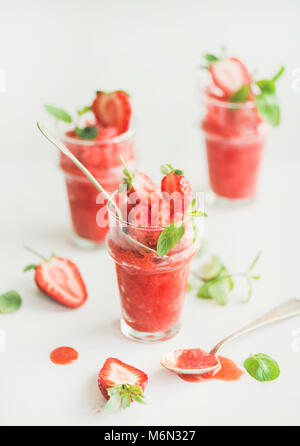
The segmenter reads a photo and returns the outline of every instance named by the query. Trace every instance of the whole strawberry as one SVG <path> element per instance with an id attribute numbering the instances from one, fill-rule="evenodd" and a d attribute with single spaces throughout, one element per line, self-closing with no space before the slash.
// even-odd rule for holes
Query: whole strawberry
<path id="1" fill-rule="evenodd" d="M 163 192 L 164 198 L 170 200 L 170 211 L 171 215 L 179 212 L 186 213 L 189 204 L 192 198 L 192 190 L 189 182 L 184 175 L 183 171 L 178 169 L 174 169 L 169 163 L 165 165 L 161 166 L 161 172 L 165 175 L 162 179 L 161 184 L 161 191 Z"/>
<path id="2" fill-rule="evenodd" d="M 70 308 L 77 308 L 84 304 L 87 298 L 87 290 L 81 275 L 76 265 L 72 261 L 52 254 L 48 259 L 29 248 L 25 248 L 29 251 L 40 257 L 43 261 L 39 264 L 31 264 L 24 268 L 24 272 L 34 269 L 35 271 L 35 282 L 39 289 L 53 299 Z"/>

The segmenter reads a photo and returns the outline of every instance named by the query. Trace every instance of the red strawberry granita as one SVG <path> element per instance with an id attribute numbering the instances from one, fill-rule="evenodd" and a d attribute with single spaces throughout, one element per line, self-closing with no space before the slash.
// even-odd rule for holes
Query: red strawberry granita
<path id="1" fill-rule="evenodd" d="M 110 194 L 117 189 L 122 180 L 122 172 L 123 168 L 120 159 L 120 154 L 130 166 L 135 165 L 134 140 L 134 130 L 130 128 L 131 116 L 131 105 L 129 96 L 124 91 L 117 91 L 110 93 L 98 92 L 91 106 L 85 107 L 83 112 L 79 111 L 76 124 L 69 125 L 69 130 L 60 131 L 60 139 L 79 160 L 95 177 Z M 107 202 L 85 176 L 65 155 L 60 154 L 60 167 L 64 172 L 75 242 L 81 247 L 93 247 L 103 243 L 108 230 L 108 216 L 106 206 Z M 68 122 L 73 122 L 71 116 Z"/>
<path id="2" fill-rule="evenodd" d="M 255 196 L 262 157 L 267 134 L 271 125 L 278 125 L 280 120 L 279 109 L 275 95 L 275 81 L 279 76 L 269 80 L 256 81 L 251 77 L 243 63 L 239 59 L 225 57 L 221 58 L 215 58 L 211 61 L 207 58 L 209 62 L 207 66 L 211 81 L 204 91 L 203 99 L 205 111 L 205 115 L 202 124 L 205 139 L 210 183 L 212 190 L 216 196 L 226 201 L 251 199 Z M 270 102 L 274 103 L 271 107 L 265 105 Z M 267 88 L 274 90 L 271 94 Z"/>
<path id="3" fill-rule="evenodd" d="M 176 174 L 173 170 L 163 178 L 162 185 L 163 190 L 166 183 L 166 177 L 174 187 L 184 183 L 184 189 L 174 190 L 175 195 L 168 202 L 165 190 L 161 191 L 146 174 L 136 173 L 127 192 L 116 193 L 114 197 L 122 213 L 122 218 L 118 217 L 109 204 L 110 229 L 107 239 L 108 250 L 115 262 L 122 308 L 121 329 L 124 335 L 136 340 L 148 342 L 164 340 L 173 336 L 179 331 L 181 313 L 186 292 L 191 260 L 199 248 L 199 234 L 196 229 L 198 223 L 195 218 L 191 219 L 188 211 L 174 213 L 174 205 L 170 206 L 170 202 L 179 201 L 178 209 L 182 210 L 182 202 L 187 199 L 188 204 L 191 199 L 191 189 L 187 180 L 183 181 L 183 175 Z M 166 248 L 161 251 L 163 236 L 170 229 L 182 229 L 183 234 Z M 174 181 L 174 175 L 181 177 L 182 181 Z"/>

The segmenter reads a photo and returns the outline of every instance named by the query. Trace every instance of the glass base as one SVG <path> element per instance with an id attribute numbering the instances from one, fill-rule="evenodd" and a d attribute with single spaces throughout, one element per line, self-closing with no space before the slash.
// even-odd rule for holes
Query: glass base
<path id="1" fill-rule="evenodd" d="M 122 318 L 120 321 L 120 328 L 122 333 L 126 337 L 139 342 L 148 343 L 153 343 L 158 342 L 165 341 L 175 336 L 180 330 L 181 324 L 179 323 L 174 327 L 170 329 L 165 331 L 155 332 L 143 332 L 135 330 L 128 325 Z"/>
<path id="2" fill-rule="evenodd" d="M 80 237 L 77 234 L 73 233 L 72 234 L 72 239 L 75 245 L 80 248 L 85 249 L 102 249 L 105 247 L 105 243 L 101 241 L 102 242 L 97 242 L 87 239 Z"/>
<path id="3" fill-rule="evenodd" d="M 206 202 L 211 205 L 214 205 L 219 207 L 228 208 L 237 208 L 249 205 L 253 203 L 255 199 L 255 196 L 247 198 L 238 198 L 234 199 L 223 197 L 218 195 L 212 191 L 208 191 L 206 194 Z"/>

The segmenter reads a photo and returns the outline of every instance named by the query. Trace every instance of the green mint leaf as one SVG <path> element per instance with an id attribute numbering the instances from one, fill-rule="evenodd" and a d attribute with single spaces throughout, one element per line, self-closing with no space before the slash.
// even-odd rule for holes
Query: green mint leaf
<path id="1" fill-rule="evenodd" d="M 114 411 L 120 408 L 121 402 L 121 397 L 119 393 L 117 391 L 110 396 L 110 398 L 106 404 L 104 410 L 110 412 Z"/>
<path id="2" fill-rule="evenodd" d="M 204 53 L 204 58 L 208 64 L 209 66 L 212 63 L 220 60 L 220 58 L 212 54 L 208 53 L 206 53 L 205 55 Z"/>
<path id="3" fill-rule="evenodd" d="M 127 395 L 125 395 L 122 399 L 121 406 L 124 410 L 125 409 L 129 407 L 131 403 L 131 400 L 129 396 Z"/>
<path id="4" fill-rule="evenodd" d="M 27 265 L 23 270 L 23 272 L 26 272 L 30 270 L 34 270 L 36 269 L 38 265 L 34 264 L 29 264 L 31 265 Z"/>
<path id="5" fill-rule="evenodd" d="M 97 137 L 98 133 L 98 130 L 96 126 L 88 126 L 84 128 L 82 128 L 76 127 L 75 130 L 76 134 L 82 139 L 89 140 L 93 140 Z"/>
<path id="6" fill-rule="evenodd" d="M 77 111 L 78 116 L 80 116 L 86 113 L 91 110 L 91 107 L 89 106 L 85 106 L 80 109 L 78 110 Z"/>
<path id="7" fill-rule="evenodd" d="M 266 93 L 275 93 L 276 89 L 275 82 L 272 80 L 263 79 L 256 82 L 257 86 L 260 88 L 261 92 Z"/>
<path id="8" fill-rule="evenodd" d="M 47 112 L 57 119 L 60 120 L 61 120 L 67 123 L 72 123 L 73 119 L 72 118 L 67 112 L 62 109 L 49 105 L 44 105 L 44 106 Z"/>
<path id="9" fill-rule="evenodd" d="M 259 354 L 252 355 L 244 361 L 244 366 L 247 372 L 254 378 L 259 381 L 271 381 L 276 379 L 280 374 L 280 369 L 278 363 L 274 359 L 267 355 L 262 353 L 257 353 Z"/>
<path id="10" fill-rule="evenodd" d="M 167 166 L 163 165 L 161 165 L 160 168 L 160 170 L 163 175 L 167 175 L 169 174 L 169 170 Z"/>
<path id="11" fill-rule="evenodd" d="M 212 298 L 220 305 L 225 305 L 228 303 L 229 293 L 231 291 L 232 287 L 232 281 L 228 278 L 230 277 L 224 276 L 226 277 L 221 277 L 215 280 L 214 281 L 213 283 L 209 285 L 208 290 L 209 293 Z"/>
<path id="12" fill-rule="evenodd" d="M 261 118 L 273 126 L 276 126 L 280 124 L 280 109 L 276 95 L 271 93 L 261 93 L 259 96 L 255 96 L 254 100 L 259 114 Z"/>
<path id="13" fill-rule="evenodd" d="M 17 311 L 18 311 L 22 304 L 22 300 L 20 296 L 16 291 L 12 290 L 7 292 L 0 295 L 0 313 L 13 313 Z"/>
<path id="14" fill-rule="evenodd" d="M 203 299 L 212 299 L 212 295 L 211 297 L 209 290 L 209 286 L 212 284 L 210 282 L 206 282 L 199 288 L 197 293 L 197 297 Z"/>
<path id="15" fill-rule="evenodd" d="M 244 102 L 248 99 L 250 91 L 250 86 L 246 84 L 244 85 L 234 93 L 233 94 L 230 98 L 230 102 L 235 103 L 239 103 Z"/>
<path id="16" fill-rule="evenodd" d="M 218 256 L 212 256 L 211 259 L 210 263 L 205 264 L 202 268 L 201 271 L 201 278 L 206 281 L 209 281 L 217 277 L 224 268 L 224 266 L 221 262 Z"/>
<path id="17" fill-rule="evenodd" d="M 159 257 L 161 257 L 167 254 L 180 240 L 184 234 L 185 230 L 185 229 L 182 225 L 178 226 L 178 224 L 172 223 L 169 224 L 161 233 L 158 239 L 157 246 L 157 253 Z"/>
<path id="18" fill-rule="evenodd" d="M 250 277 L 252 278 L 250 279 L 257 280 L 258 280 L 262 277 L 259 275 L 254 275 Z"/>
<path id="19" fill-rule="evenodd" d="M 276 82 L 283 73 L 285 71 L 285 67 L 283 66 L 281 66 L 281 67 L 277 73 L 272 79 L 273 82 Z"/>
<path id="20" fill-rule="evenodd" d="M 262 253 L 262 251 L 260 251 L 255 257 L 254 259 L 250 265 L 248 269 L 248 272 L 252 271 L 257 263 Z"/>

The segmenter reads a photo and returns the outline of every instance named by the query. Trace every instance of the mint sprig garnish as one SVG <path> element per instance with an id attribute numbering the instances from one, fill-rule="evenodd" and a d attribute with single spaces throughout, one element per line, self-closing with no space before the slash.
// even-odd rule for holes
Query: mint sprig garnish
<path id="1" fill-rule="evenodd" d="M 93 140 L 97 137 L 98 133 L 98 128 L 95 126 L 87 126 L 83 128 L 76 127 L 75 129 L 75 133 L 82 139 L 89 140 Z"/>
<path id="2" fill-rule="evenodd" d="M 252 292 L 252 281 L 260 279 L 260 275 L 253 275 L 251 272 L 260 258 L 261 252 L 259 252 L 248 268 L 247 272 L 242 272 L 230 273 L 225 265 L 223 264 L 218 256 L 212 256 L 211 261 L 202 267 L 200 273 L 196 273 L 192 270 L 191 274 L 202 284 L 197 287 L 197 297 L 203 299 L 210 299 L 215 301 L 220 305 L 225 305 L 229 302 L 230 293 L 234 286 L 234 282 L 233 277 L 238 276 L 242 276 L 247 280 L 248 288 L 248 296 L 246 302 L 251 298 Z M 192 289 L 196 289 L 194 285 Z"/>
<path id="3" fill-rule="evenodd" d="M 44 107 L 48 113 L 57 119 L 63 121 L 67 123 L 72 123 L 73 121 L 71 115 L 64 110 L 60 108 L 46 104 Z"/>
<path id="4" fill-rule="evenodd" d="M 277 379 L 280 374 L 280 369 L 278 363 L 274 359 L 267 355 L 262 353 L 257 353 L 259 354 L 252 355 L 244 361 L 244 366 L 246 370 L 252 377 L 261 382 L 270 381 Z"/>
<path id="5" fill-rule="evenodd" d="M 250 91 L 250 86 L 247 84 L 245 84 L 232 95 L 229 100 L 233 103 L 240 103 L 244 102 L 248 99 Z"/>
<path id="6" fill-rule="evenodd" d="M 110 397 L 108 401 L 105 406 L 105 411 L 113 412 L 121 407 L 124 409 L 127 408 L 131 405 L 132 400 L 133 400 L 139 403 L 145 404 L 144 400 L 144 396 L 140 386 L 138 386 L 127 384 L 119 384 L 107 389 L 107 391 Z"/>
<path id="7" fill-rule="evenodd" d="M 13 313 L 17 311 L 18 311 L 22 304 L 22 300 L 20 295 L 14 290 L 11 290 L 0 295 L 0 313 L 6 314 Z"/>
<path id="8" fill-rule="evenodd" d="M 264 79 L 256 81 L 256 84 L 260 90 L 260 94 L 255 96 L 254 99 L 258 112 L 263 119 L 273 126 L 276 126 L 280 124 L 280 109 L 276 92 L 276 82 L 284 72 L 285 69 L 283 65 L 280 69 L 272 79 Z"/>

